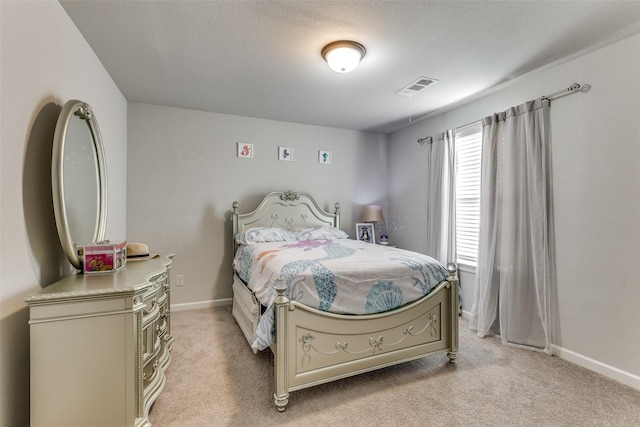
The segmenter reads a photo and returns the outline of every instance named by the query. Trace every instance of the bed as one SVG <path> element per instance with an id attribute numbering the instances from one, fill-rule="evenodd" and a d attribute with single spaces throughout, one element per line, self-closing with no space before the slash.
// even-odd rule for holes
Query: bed
<path id="1" fill-rule="evenodd" d="M 313 196 L 304 192 L 287 191 L 268 193 L 254 211 L 240 214 L 238 202 L 233 203 L 232 217 L 234 265 L 232 314 L 255 353 L 269 346 L 274 355 L 274 404 L 279 411 L 285 411 L 290 392 L 434 354 L 446 353 L 451 363 L 455 362 L 458 350 L 458 278 L 455 264 L 450 264 L 445 268 L 433 260 L 428 266 L 417 265 L 416 260 L 430 258 L 413 252 L 348 239 L 340 229 L 340 205 L 336 202 L 334 212 L 330 213 L 321 208 Z M 413 290 L 403 290 L 403 296 L 398 298 L 393 279 L 388 279 L 391 262 L 398 259 L 412 272 L 399 274 L 413 281 Z M 365 283 L 357 292 L 341 290 L 340 281 L 347 280 L 351 283 Z M 317 289 L 301 284 L 302 270 L 309 271 Z M 366 302 L 351 306 L 345 302 L 358 293 L 367 294 Z M 351 270 L 332 273 L 326 267 L 332 263 Z M 294 248 L 301 258 L 293 262 L 284 256 Z M 379 307 L 370 298 L 373 293 L 386 303 Z M 318 282 L 335 282 L 337 290 Z M 382 257 L 373 261 L 362 258 L 368 256 Z M 261 286 L 254 280 L 259 276 L 263 278 Z M 366 280 L 357 279 L 365 270 Z"/>

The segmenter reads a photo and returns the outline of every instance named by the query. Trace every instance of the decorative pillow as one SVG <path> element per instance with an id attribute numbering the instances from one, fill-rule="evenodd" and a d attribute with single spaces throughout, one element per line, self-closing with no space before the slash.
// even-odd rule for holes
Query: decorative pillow
<path id="1" fill-rule="evenodd" d="M 337 228 L 332 226 L 315 226 L 313 227 L 300 228 L 295 231 L 298 240 L 313 240 L 336 239 L 345 239 L 349 238 L 348 234 Z"/>
<path id="2" fill-rule="evenodd" d="M 245 245 L 249 245 L 254 243 L 286 241 L 293 241 L 297 240 L 297 235 L 292 231 L 275 227 L 256 227 L 246 229 L 238 233 L 235 238 L 237 243 Z"/>

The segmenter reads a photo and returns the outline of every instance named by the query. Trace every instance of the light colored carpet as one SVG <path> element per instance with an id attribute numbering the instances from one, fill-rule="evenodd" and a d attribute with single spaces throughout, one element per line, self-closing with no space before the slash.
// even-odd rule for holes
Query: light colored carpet
<path id="1" fill-rule="evenodd" d="M 273 404 L 273 356 L 269 350 L 254 355 L 231 314 L 230 306 L 172 313 L 173 359 L 165 389 L 154 405 L 150 417 L 154 427 L 231 426 L 326 426 L 331 425 L 356 426 L 640 426 L 640 392 L 558 358 L 535 352 L 502 346 L 497 338 L 479 339 L 468 330 L 465 320 L 460 324 L 460 350 L 456 364 L 449 364 L 446 355 L 438 355 L 291 393 L 287 410 L 279 414 Z"/>

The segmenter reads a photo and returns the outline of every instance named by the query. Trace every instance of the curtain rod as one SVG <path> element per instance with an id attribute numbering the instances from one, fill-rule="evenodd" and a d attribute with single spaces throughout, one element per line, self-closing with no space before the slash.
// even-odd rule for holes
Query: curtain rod
<path id="1" fill-rule="evenodd" d="M 553 93 L 549 95 L 543 96 L 541 98 L 542 100 L 546 100 L 550 102 L 552 98 L 564 95 L 575 93 L 579 91 L 585 93 L 591 89 L 591 85 L 587 84 L 582 85 L 575 83 L 567 88 Z"/>
<path id="2" fill-rule="evenodd" d="M 591 85 L 587 84 L 582 85 L 578 83 L 574 83 L 569 87 L 565 89 L 541 97 L 542 100 L 546 100 L 550 102 L 552 98 L 563 96 L 575 93 L 579 91 L 585 93 L 591 89 Z M 425 142 L 432 143 L 434 139 L 430 136 L 418 139 L 417 142 L 422 146 Z"/>

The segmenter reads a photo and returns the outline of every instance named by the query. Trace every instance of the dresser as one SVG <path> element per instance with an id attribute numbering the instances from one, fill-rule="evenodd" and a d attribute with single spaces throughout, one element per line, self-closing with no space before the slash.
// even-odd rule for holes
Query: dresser
<path id="1" fill-rule="evenodd" d="M 30 397 L 31 427 L 85 427 L 150 426 L 148 415 L 152 404 L 162 391 L 166 382 L 165 373 L 171 361 L 170 294 L 169 272 L 173 255 L 128 264 L 116 273 L 77 274 L 50 285 L 25 300 L 29 307 L 30 351 Z"/>

